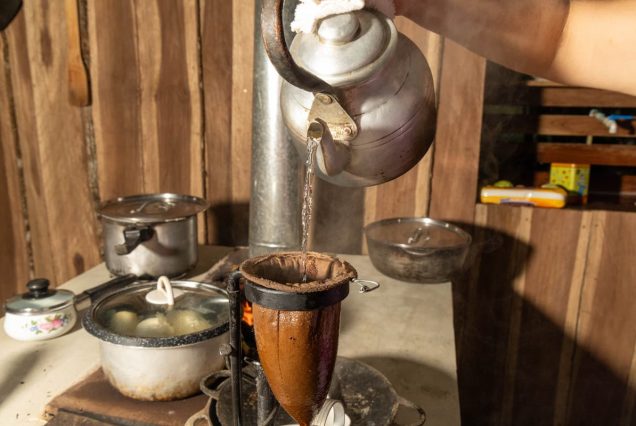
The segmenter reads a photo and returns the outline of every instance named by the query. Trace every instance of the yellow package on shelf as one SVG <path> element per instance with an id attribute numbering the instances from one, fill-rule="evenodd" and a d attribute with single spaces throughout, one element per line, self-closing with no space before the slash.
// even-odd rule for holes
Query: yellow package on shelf
<path id="1" fill-rule="evenodd" d="M 571 195 L 575 195 L 580 198 L 581 204 L 586 204 L 587 202 L 590 174 L 590 165 L 586 164 L 552 163 L 550 170 L 550 183 L 562 186 L 569 191 Z"/>
<path id="2" fill-rule="evenodd" d="M 481 189 L 480 198 L 482 203 L 497 204 L 509 204 L 553 208 L 561 208 L 565 206 L 568 194 L 563 188 L 544 188 L 522 187 L 505 188 L 494 186 L 486 186 Z"/>

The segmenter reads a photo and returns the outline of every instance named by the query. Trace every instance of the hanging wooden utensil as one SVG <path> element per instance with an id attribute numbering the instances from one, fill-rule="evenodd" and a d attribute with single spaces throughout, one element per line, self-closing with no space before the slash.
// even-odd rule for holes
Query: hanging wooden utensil
<path id="1" fill-rule="evenodd" d="M 88 73 L 82 58 L 81 50 L 80 29 L 78 14 L 78 6 L 76 0 L 65 0 L 65 11 L 67 27 L 68 44 L 67 61 L 68 74 L 69 102 L 75 106 L 88 106 L 90 103 L 90 91 Z"/>

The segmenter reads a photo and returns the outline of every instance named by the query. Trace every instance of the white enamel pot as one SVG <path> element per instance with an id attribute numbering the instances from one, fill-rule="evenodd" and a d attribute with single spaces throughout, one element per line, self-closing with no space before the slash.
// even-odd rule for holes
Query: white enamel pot
<path id="1" fill-rule="evenodd" d="M 58 337 L 70 331 L 76 323 L 78 315 L 77 310 L 82 308 L 83 302 L 92 302 L 109 292 L 122 288 L 140 278 L 134 275 L 127 275 L 116 278 L 86 291 L 76 296 L 72 291 L 61 289 L 49 289 L 50 283 L 47 279 L 40 278 L 32 280 L 27 283 L 27 292 L 9 299 L 5 305 L 4 330 L 9 337 L 22 341 L 37 341 L 50 339 Z"/>

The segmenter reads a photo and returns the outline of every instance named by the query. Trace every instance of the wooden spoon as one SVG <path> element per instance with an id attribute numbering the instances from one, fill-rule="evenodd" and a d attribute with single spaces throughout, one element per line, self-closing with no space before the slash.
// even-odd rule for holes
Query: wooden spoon
<path id="1" fill-rule="evenodd" d="M 90 103 L 90 94 L 89 81 L 87 71 L 81 55 L 80 29 L 79 25 L 77 0 L 65 0 L 65 11 L 67 26 L 68 45 L 67 60 L 68 74 L 69 96 L 69 102 L 75 106 L 88 106 Z"/>

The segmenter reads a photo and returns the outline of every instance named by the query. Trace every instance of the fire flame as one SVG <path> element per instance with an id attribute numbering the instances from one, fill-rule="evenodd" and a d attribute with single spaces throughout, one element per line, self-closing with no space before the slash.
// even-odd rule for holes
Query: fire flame
<path id="1" fill-rule="evenodd" d="M 254 322 L 253 316 L 252 307 L 251 303 L 246 300 L 243 300 L 241 304 L 242 306 L 243 315 L 242 318 L 242 322 L 250 326 L 253 326 Z"/>

